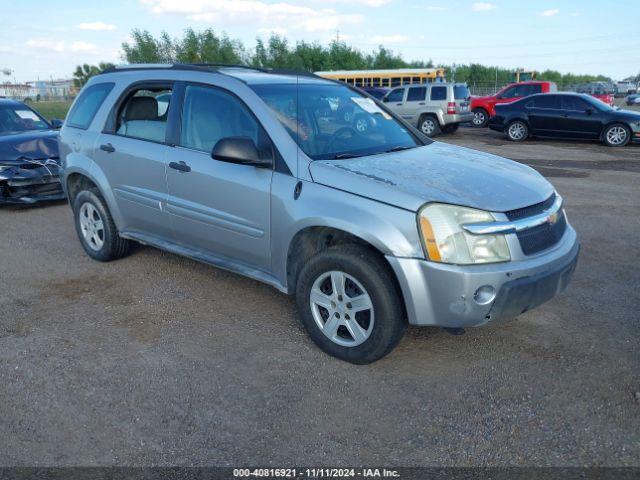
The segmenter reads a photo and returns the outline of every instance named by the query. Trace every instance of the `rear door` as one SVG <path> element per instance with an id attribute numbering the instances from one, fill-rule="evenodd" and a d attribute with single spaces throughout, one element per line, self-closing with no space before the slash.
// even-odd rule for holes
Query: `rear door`
<path id="1" fill-rule="evenodd" d="M 570 95 L 562 95 L 562 114 L 560 124 L 564 135 L 569 137 L 576 138 L 596 139 L 599 138 L 602 127 L 601 113 L 591 104 L 578 96 Z"/>
<path id="2" fill-rule="evenodd" d="M 177 127 L 176 146 L 171 153 L 167 172 L 168 194 L 168 210 L 174 229 L 174 241 L 184 246 L 207 254 L 232 260 L 268 272 L 270 268 L 270 193 L 273 169 L 230 163 L 213 159 L 210 152 L 221 138 L 242 136 L 252 138 L 262 155 L 274 155 L 273 145 L 257 120 L 240 99 L 226 90 L 208 85 L 192 84 L 181 84 L 182 109 Z"/>
<path id="3" fill-rule="evenodd" d="M 427 86 L 410 86 L 407 90 L 406 100 L 402 108 L 401 116 L 413 124 L 417 123 L 420 113 L 426 104 Z"/>
<path id="4" fill-rule="evenodd" d="M 166 140 L 167 126 L 167 112 L 169 104 L 172 100 L 173 82 L 150 82 L 137 84 L 125 91 L 114 107 L 104 130 L 97 139 L 94 159 L 101 168 L 108 180 L 121 213 L 124 224 L 120 226 L 121 230 L 147 234 L 162 238 L 169 238 L 172 232 L 165 209 L 167 201 L 166 166 L 169 147 Z M 158 97 L 162 97 L 163 101 L 158 102 Z"/>
<path id="5" fill-rule="evenodd" d="M 556 136 L 559 134 L 560 126 L 560 121 L 562 113 L 560 96 L 553 94 L 536 96 L 528 100 L 523 100 L 529 121 L 530 126 L 532 133 L 541 135 Z"/>

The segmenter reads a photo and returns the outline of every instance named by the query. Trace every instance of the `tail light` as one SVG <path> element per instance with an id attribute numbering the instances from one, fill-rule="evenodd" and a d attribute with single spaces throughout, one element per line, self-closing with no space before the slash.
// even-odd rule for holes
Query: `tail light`
<path id="1" fill-rule="evenodd" d="M 448 102 L 447 107 L 447 114 L 455 114 L 456 110 L 456 102 Z"/>

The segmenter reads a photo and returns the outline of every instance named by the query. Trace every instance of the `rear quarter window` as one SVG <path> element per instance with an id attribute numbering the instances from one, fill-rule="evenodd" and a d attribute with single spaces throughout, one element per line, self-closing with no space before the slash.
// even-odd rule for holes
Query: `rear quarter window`
<path id="1" fill-rule="evenodd" d="M 67 125 L 77 128 L 84 129 L 88 128 L 96 114 L 106 97 L 114 87 L 114 83 L 99 83 L 91 86 L 84 90 L 76 101 L 67 118 Z"/>
<path id="2" fill-rule="evenodd" d="M 454 99 L 459 100 L 461 100 L 466 99 L 470 97 L 470 93 L 468 87 L 465 85 L 455 85 L 454 88 Z"/>

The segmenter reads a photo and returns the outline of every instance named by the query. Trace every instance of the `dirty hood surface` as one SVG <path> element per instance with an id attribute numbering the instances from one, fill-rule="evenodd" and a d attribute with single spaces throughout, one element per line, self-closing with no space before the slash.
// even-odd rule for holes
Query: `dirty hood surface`
<path id="1" fill-rule="evenodd" d="M 27 157 L 33 159 L 58 158 L 58 146 L 57 142 L 58 132 L 54 130 L 40 130 L 38 131 L 32 131 L 16 133 L 0 134 L 0 163 L 8 164 L 14 162 L 22 157 Z"/>
<path id="2" fill-rule="evenodd" d="M 440 202 L 466 206 L 492 211 L 507 211 L 535 204 L 546 200 L 554 191 L 552 185 L 534 170 L 527 166 L 493 155 L 462 147 L 437 142 L 428 145 L 400 152 L 340 160 L 318 160 L 310 163 L 310 173 L 315 182 L 406 209 L 416 211 L 427 202 Z"/>

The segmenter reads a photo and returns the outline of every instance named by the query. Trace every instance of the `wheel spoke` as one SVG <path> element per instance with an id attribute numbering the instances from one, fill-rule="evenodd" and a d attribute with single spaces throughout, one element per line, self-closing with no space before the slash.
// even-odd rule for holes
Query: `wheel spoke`
<path id="1" fill-rule="evenodd" d="M 341 323 L 340 319 L 339 319 L 332 314 L 325 323 L 323 328 L 323 332 L 330 338 L 335 337 L 338 329 Z"/>
<path id="2" fill-rule="evenodd" d="M 372 304 L 369 296 L 365 294 L 359 296 L 352 299 L 349 299 L 349 303 L 353 312 L 357 312 L 365 310 L 368 310 L 372 308 Z"/>
<path id="3" fill-rule="evenodd" d="M 101 219 L 98 219 L 95 223 L 94 225 L 96 230 L 98 231 L 103 230 L 103 223 Z"/>
<path id="4" fill-rule="evenodd" d="M 332 310 L 332 302 L 331 297 L 325 294 L 318 288 L 314 288 L 311 292 L 310 297 L 310 301 L 318 306 L 326 308 L 328 310 Z"/>
<path id="5" fill-rule="evenodd" d="M 367 337 L 367 332 L 354 320 L 346 320 L 345 325 L 355 342 L 362 343 Z"/>
<path id="6" fill-rule="evenodd" d="M 331 277 L 332 289 L 334 297 L 340 296 L 344 296 L 345 292 L 345 275 L 341 272 L 331 272 Z"/>

